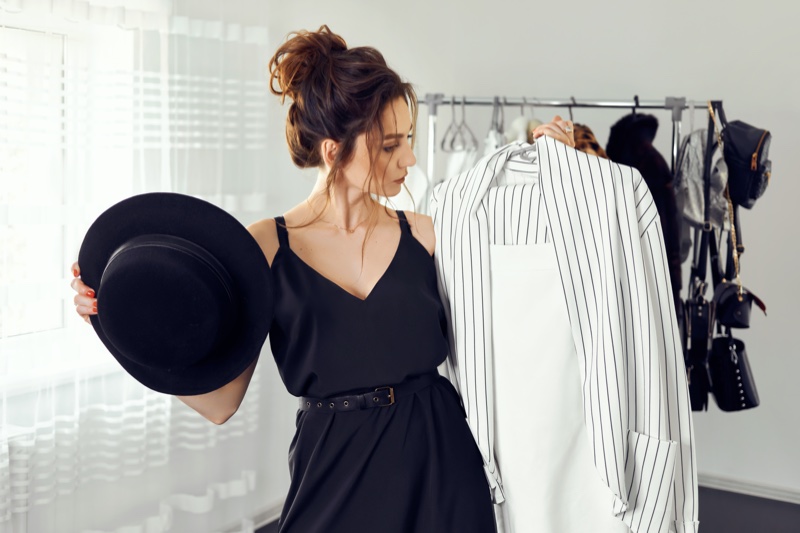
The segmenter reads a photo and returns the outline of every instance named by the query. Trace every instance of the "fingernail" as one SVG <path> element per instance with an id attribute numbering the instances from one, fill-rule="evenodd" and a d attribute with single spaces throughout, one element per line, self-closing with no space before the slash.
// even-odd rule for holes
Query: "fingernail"
<path id="1" fill-rule="evenodd" d="M 91 289 L 87 291 L 87 296 L 91 297 L 89 298 L 94 298 L 95 296 L 95 292 Z"/>
<path id="2" fill-rule="evenodd" d="M 97 314 L 97 307 L 95 307 L 97 306 L 93 307 L 93 313 Z"/>
<path id="3" fill-rule="evenodd" d="M 77 269 L 73 269 L 73 275 L 74 277 L 78 277 L 79 273 L 78 275 L 78 271 Z"/>

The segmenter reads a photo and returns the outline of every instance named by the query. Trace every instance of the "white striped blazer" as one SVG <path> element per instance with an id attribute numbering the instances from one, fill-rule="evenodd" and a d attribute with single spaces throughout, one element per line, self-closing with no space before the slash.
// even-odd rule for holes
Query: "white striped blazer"
<path id="1" fill-rule="evenodd" d="M 514 142 L 484 157 L 473 168 L 434 187 L 430 208 L 437 236 L 435 252 L 440 294 L 449 318 L 451 351 L 446 365 L 463 401 L 471 430 L 481 451 L 495 504 L 503 501 L 502 482 L 494 454 L 493 374 L 489 244 L 527 245 L 541 237 L 553 242 L 580 367 L 584 416 L 597 471 L 613 495 L 612 512 L 635 532 L 698 532 L 697 483 L 692 421 L 683 355 L 670 284 L 660 220 L 650 192 L 638 170 L 583 153 L 545 136 L 532 145 Z M 544 220 L 530 221 L 532 201 L 544 202 Z M 526 175 L 529 183 L 510 180 L 507 175 Z M 494 227 L 503 226 L 503 242 L 497 242 Z"/>

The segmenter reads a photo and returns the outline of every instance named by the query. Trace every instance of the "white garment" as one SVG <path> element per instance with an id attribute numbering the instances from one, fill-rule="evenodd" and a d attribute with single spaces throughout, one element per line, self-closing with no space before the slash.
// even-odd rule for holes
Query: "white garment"
<path id="1" fill-rule="evenodd" d="M 503 478 L 505 500 L 499 510 L 508 515 L 503 518 L 505 533 L 629 533 L 630 529 L 610 513 L 611 496 L 594 467 L 591 450 L 582 411 L 580 375 L 553 242 L 525 245 L 490 245 L 495 383 L 496 437 L 495 453 Z"/>
<path id="2" fill-rule="evenodd" d="M 476 149 L 467 149 L 449 153 L 445 174 L 443 180 L 438 180 L 436 183 L 440 182 L 464 172 L 473 167 L 477 159 L 478 153 Z"/>
<path id="3" fill-rule="evenodd" d="M 491 129 L 488 133 L 486 138 L 484 142 L 484 150 L 483 154 L 488 155 L 494 152 L 506 143 L 505 138 L 503 132 L 498 129 Z"/>
<path id="4" fill-rule="evenodd" d="M 461 395 L 470 426 L 483 457 L 494 503 L 504 502 L 503 485 L 495 454 L 494 357 L 490 244 L 528 244 L 532 235 L 551 232 L 579 370 L 584 418 L 595 468 L 609 493 L 609 511 L 636 533 L 697 532 L 697 481 L 692 424 L 683 356 L 671 291 L 659 217 L 651 193 L 638 170 L 577 151 L 543 135 L 534 145 L 512 144 L 482 158 L 473 168 L 435 187 L 430 204 L 437 238 L 435 254 L 440 293 L 448 318 L 451 351 L 447 369 Z M 534 162 L 516 153 L 522 148 L 536 151 Z M 502 203 L 502 223 L 488 223 L 497 213 L 497 203 Z M 534 214 L 531 210 L 534 201 L 545 207 Z M 535 182 L 542 194 L 533 195 Z M 542 502 L 524 502 L 538 507 Z"/>
<path id="5" fill-rule="evenodd" d="M 531 131 L 543 123 L 535 118 L 530 118 L 524 115 L 514 119 L 509 127 L 504 131 L 505 143 L 518 142 L 527 142 L 530 137 L 529 135 Z"/>

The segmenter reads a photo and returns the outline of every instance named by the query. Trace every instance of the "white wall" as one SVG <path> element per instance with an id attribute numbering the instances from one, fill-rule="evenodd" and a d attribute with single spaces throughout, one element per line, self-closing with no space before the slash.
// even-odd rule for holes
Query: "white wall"
<path id="1" fill-rule="evenodd" d="M 769 190 L 752 211 L 742 210 L 743 239 L 748 249 L 742 260 L 742 281 L 767 302 L 768 318 L 753 310 L 753 328 L 735 331 L 746 343 L 763 405 L 745 413 L 725 414 L 712 403 L 709 412 L 694 415 L 700 478 L 707 484 L 726 484 L 734 490 L 753 491 L 800 502 L 800 417 L 798 413 L 800 361 L 793 334 L 798 325 L 796 272 L 800 257 L 796 240 L 796 203 L 800 193 L 800 160 L 791 156 L 793 131 L 800 120 L 800 43 L 796 29 L 800 3 L 786 0 L 742 1 L 617 1 L 524 2 L 519 0 L 477 1 L 422 1 L 388 2 L 303 0 L 298 2 L 270 2 L 270 37 L 276 47 L 289 31 L 327 24 L 352 45 L 372 45 L 382 51 L 392 67 L 417 86 L 419 95 L 429 92 L 474 96 L 524 96 L 626 99 L 638 94 L 641 99 L 661 99 L 667 96 L 723 100 L 729 120 L 738 119 L 772 130 L 774 174 Z M 303 199 L 312 185 L 313 173 L 302 173 L 292 166 L 285 148 L 283 121 L 285 110 L 274 105 L 274 169 L 269 177 L 275 216 Z M 590 125 L 604 145 L 610 127 L 625 112 L 577 109 L 574 120 Z M 661 125 L 656 143 L 669 162 L 670 113 L 657 112 Z M 479 139 L 487 133 L 490 111 L 469 108 L 470 123 Z M 424 127 L 420 127 L 420 164 L 424 166 Z M 696 127 L 705 127 L 705 116 L 700 109 L 695 118 Z M 539 111 L 539 118 L 550 119 L 555 110 Z M 444 125 L 449 118 L 449 109 L 441 109 Z M 427 114 L 422 108 L 420 126 Z"/>

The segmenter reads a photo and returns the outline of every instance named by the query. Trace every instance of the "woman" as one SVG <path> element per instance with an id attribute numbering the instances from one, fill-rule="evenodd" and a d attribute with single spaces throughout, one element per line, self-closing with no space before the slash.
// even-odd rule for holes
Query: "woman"
<path id="1" fill-rule="evenodd" d="M 287 141 L 295 165 L 319 168 L 318 180 L 307 199 L 281 216 L 252 223 L 248 228 L 270 263 L 275 286 L 275 314 L 268 338 L 287 391 L 302 398 L 289 454 L 291 485 L 280 520 L 281 533 L 390 532 L 495 532 L 492 504 L 481 457 L 469 429 L 455 388 L 436 371 L 447 355 L 447 324 L 438 293 L 433 258 L 435 239 L 431 217 L 389 209 L 374 201 L 374 196 L 391 197 L 400 193 L 408 168 L 416 163 L 412 148 L 416 100 L 413 88 L 390 69 L 377 49 L 366 47 L 348 49 L 343 39 L 324 26 L 317 32 L 300 31 L 289 38 L 270 60 L 272 92 L 291 99 L 286 126 Z M 212 422 L 224 423 L 239 407 L 255 367 L 255 361 L 242 375 L 213 393 L 179 398 Z M 94 291 L 78 279 L 79 267 L 73 264 L 76 311 L 85 318 L 97 311 Z M 565 130 L 571 126 L 558 118 L 536 131 L 574 144 Z"/>

